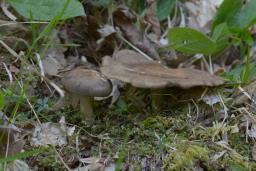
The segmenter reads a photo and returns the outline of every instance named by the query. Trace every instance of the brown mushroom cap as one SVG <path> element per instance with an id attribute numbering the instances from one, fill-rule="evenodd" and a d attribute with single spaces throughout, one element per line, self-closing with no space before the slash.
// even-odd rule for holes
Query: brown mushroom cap
<path id="1" fill-rule="evenodd" d="M 81 96 L 91 96 L 102 97 L 107 96 L 111 93 L 112 89 L 112 85 L 108 79 L 98 72 L 94 70 L 87 69 L 81 68 L 76 68 L 66 73 L 62 79 L 62 82 L 64 86 L 68 91 Z"/>
<path id="2" fill-rule="evenodd" d="M 154 61 L 149 61 L 133 63 L 129 63 L 119 62 L 119 60 L 115 60 L 107 56 L 103 58 L 103 63 L 101 68 L 101 72 L 106 76 L 111 79 L 115 79 L 120 80 L 124 82 L 129 83 L 136 87 L 143 88 L 162 88 L 175 86 L 183 88 L 189 88 L 197 86 L 217 86 L 222 84 L 225 82 L 220 78 L 203 71 L 192 69 L 171 69 L 164 66 Z"/>
<path id="3" fill-rule="evenodd" d="M 145 57 L 138 53 L 132 50 L 124 49 L 119 51 L 114 55 L 114 59 L 115 59 L 119 62 L 127 64 L 137 63 L 141 62 L 145 62 L 150 61 L 145 58 Z"/>

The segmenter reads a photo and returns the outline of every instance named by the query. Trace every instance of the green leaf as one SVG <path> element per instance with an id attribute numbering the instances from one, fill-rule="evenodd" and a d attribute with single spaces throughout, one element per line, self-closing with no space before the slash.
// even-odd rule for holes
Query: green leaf
<path id="1" fill-rule="evenodd" d="M 186 53 L 191 54 L 201 53 L 207 55 L 213 54 L 216 50 L 216 46 L 215 42 L 210 39 L 205 35 L 198 31 L 190 28 L 174 28 L 170 29 L 168 34 L 169 44 L 170 47 L 182 52 Z"/>
<path id="2" fill-rule="evenodd" d="M 128 7 L 137 13 L 137 14 L 142 15 L 146 7 L 146 0 L 131 0 L 127 1 L 127 3 Z"/>
<path id="3" fill-rule="evenodd" d="M 4 106 L 5 102 L 4 100 L 4 96 L 1 90 L 0 91 L 0 110 L 2 110 Z"/>
<path id="4" fill-rule="evenodd" d="M 211 39 L 212 37 L 212 40 L 216 42 L 216 52 L 219 52 L 225 49 L 230 45 L 229 40 L 229 39 L 232 35 L 226 23 L 222 23 L 222 24 L 217 25 L 214 30 Z"/>
<path id="5" fill-rule="evenodd" d="M 231 26 L 238 27 L 241 29 L 245 29 L 249 27 L 250 25 L 254 23 L 256 19 L 256 15 L 255 11 L 256 7 L 256 1 L 254 0 L 249 0 L 251 1 L 247 1 L 244 6 L 240 10 L 238 15 L 234 16 L 232 21 Z"/>
<path id="6" fill-rule="evenodd" d="M 61 13 L 64 5 L 68 0 L 7 0 L 16 11 L 24 17 L 29 19 L 32 16 L 33 19 L 36 20 L 49 21 L 53 19 L 53 18 Z M 79 1 L 75 0 L 69 0 L 69 3 L 67 8 L 61 18 L 62 19 L 72 18 L 73 17 L 85 15 L 84 9 L 82 5 Z"/>
<path id="7" fill-rule="evenodd" d="M 245 70 L 248 69 L 250 70 L 247 72 L 251 75 L 249 75 L 249 80 L 251 80 L 255 79 L 256 71 L 256 63 L 250 63 L 250 67 L 248 68 L 246 65 L 246 64 L 239 65 L 235 67 L 235 68 L 224 74 L 225 77 L 230 80 L 230 81 L 243 83 L 245 79 Z"/>
<path id="8" fill-rule="evenodd" d="M 246 171 L 249 170 L 244 167 L 238 164 L 234 163 L 233 164 L 232 163 L 230 167 L 232 171 Z"/>
<path id="9" fill-rule="evenodd" d="M 128 106 L 126 102 L 124 100 L 120 99 L 117 101 L 117 106 L 116 111 L 122 113 L 129 111 L 128 110 Z"/>
<path id="10" fill-rule="evenodd" d="M 92 1 L 95 6 L 100 6 L 107 7 L 109 4 L 111 0 L 94 0 Z"/>
<path id="11" fill-rule="evenodd" d="M 219 24 L 225 22 L 226 22 L 229 27 L 234 31 L 238 32 L 247 28 L 252 25 L 255 21 L 256 19 L 256 15 L 255 11 L 256 7 L 256 1 L 254 0 L 250 0 L 243 4 L 243 0 L 224 0 L 224 1 L 217 12 L 215 18 L 213 22 L 213 29 Z"/>
<path id="12" fill-rule="evenodd" d="M 214 20 L 212 25 L 212 29 L 213 31 L 215 27 L 220 24 L 226 22 L 228 26 L 233 22 L 234 18 L 236 18 L 241 8 L 243 3 L 242 0 L 224 0 L 224 1 L 221 5 L 217 12 Z"/>
<path id="13" fill-rule="evenodd" d="M 176 0 L 157 0 L 157 16 L 160 21 L 161 21 L 167 18 L 173 10 L 176 4 Z"/>
<path id="14" fill-rule="evenodd" d="M 251 54 L 250 48 L 248 48 L 247 57 L 246 65 L 244 69 L 243 80 L 244 83 L 248 83 L 250 81 L 251 71 L 250 73 L 251 67 L 251 63 L 250 52 Z"/>
<path id="15" fill-rule="evenodd" d="M 240 32 L 239 36 L 247 45 L 252 46 L 253 46 L 254 42 L 253 38 L 250 31 L 248 30 L 244 30 Z"/>

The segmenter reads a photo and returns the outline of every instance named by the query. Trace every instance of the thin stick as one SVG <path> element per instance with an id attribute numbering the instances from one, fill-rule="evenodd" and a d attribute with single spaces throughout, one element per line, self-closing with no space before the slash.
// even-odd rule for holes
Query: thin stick
<path id="1" fill-rule="evenodd" d="M 119 33 L 118 36 L 119 34 L 120 39 L 124 41 L 125 42 L 135 50 L 143 56 L 148 60 L 152 61 L 154 60 L 145 53 L 139 49 L 127 40 Z"/>
<path id="2" fill-rule="evenodd" d="M 218 96 L 223 107 L 224 113 L 224 118 L 222 122 L 223 125 L 226 120 L 228 116 L 228 109 L 224 102 L 222 97 L 218 91 Z"/>
<path id="3" fill-rule="evenodd" d="M 13 83 L 13 77 L 10 71 L 5 63 L 3 63 L 5 69 L 7 73 L 11 84 Z"/>
<path id="4" fill-rule="evenodd" d="M 10 129 L 8 129 L 7 139 L 7 143 L 6 148 L 5 158 L 7 158 L 9 149 L 10 139 Z M 7 162 L 4 162 L 4 167 L 6 171 L 7 169 Z"/>
<path id="5" fill-rule="evenodd" d="M 14 22 L 6 21 L 8 22 L 4 24 L 0 24 L 0 27 L 10 26 L 10 25 L 25 24 L 47 24 L 50 22 L 40 22 L 36 21 L 26 22 Z"/>
<path id="6" fill-rule="evenodd" d="M 38 62 L 38 63 L 40 70 L 41 77 L 41 81 L 43 81 L 43 77 L 45 77 L 45 73 L 43 65 L 41 58 L 41 56 L 37 53 L 36 52 L 35 56 Z"/>
<path id="7" fill-rule="evenodd" d="M 237 88 L 247 97 L 251 100 L 253 101 L 253 98 L 248 94 L 250 93 L 248 93 L 240 86 Z"/>
<path id="8" fill-rule="evenodd" d="M 13 50 L 5 43 L 1 40 L 0 39 L 0 44 L 6 48 L 7 51 L 8 49 L 9 53 L 10 53 L 15 57 L 21 60 L 23 60 L 20 55 L 19 55 Z"/>
<path id="9" fill-rule="evenodd" d="M 5 0 L 3 0 L 0 5 L 5 15 L 10 19 L 14 21 L 18 18 L 12 14 L 8 9 L 7 5 L 5 4 Z"/>

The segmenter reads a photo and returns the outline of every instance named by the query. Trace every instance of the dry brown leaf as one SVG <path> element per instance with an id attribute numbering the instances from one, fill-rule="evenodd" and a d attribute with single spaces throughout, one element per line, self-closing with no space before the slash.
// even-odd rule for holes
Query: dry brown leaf
<path id="1" fill-rule="evenodd" d="M 115 164 L 113 163 L 109 163 L 103 159 L 92 157 L 88 157 L 90 158 L 84 158 L 80 159 L 81 162 L 85 164 L 89 164 L 88 165 L 71 170 L 73 171 L 114 171 L 115 169 Z"/>
<path id="2" fill-rule="evenodd" d="M 210 106 L 212 106 L 216 104 L 221 102 L 220 98 L 216 95 L 207 95 L 202 98 L 203 102 L 204 102 Z"/>
<path id="3" fill-rule="evenodd" d="M 14 155 L 18 153 L 22 150 L 24 143 L 23 139 L 19 139 L 19 138 L 21 135 L 21 131 L 19 128 L 12 124 L 8 124 L 9 117 L 8 119 L 0 110 L 0 123 L 1 121 L 0 130 L 0 158 L 5 156 L 7 151 L 7 156 L 12 155 Z M 7 150 L 7 146 L 8 148 L 8 153 Z"/>
<path id="4" fill-rule="evenodd" d="M 253 81 L 248 85 L 242 88 L 241 86 L 241 88 L 236 90 L 233 95 L 232 97 L 233 101 L 233 105 L 235 105 L 248 104 L 251 100 L 252 105 L 255 105 L 255 100 L 253 98 L 256 94 L 256 80 Z"/>
<path id="5" fill-rule="evenodd" d="M 133 86 L 143 88 L 159 88 L 170 87 L 174 86 L 184 88 L 189 88 L 197 86 L 216 86 L 220 85 L 224 83 L 222 79 L 218 77 L 203 71 L 192 69 L 171 69 L 164 66 L 156 62 L 152 61 L 148 61 L 129 64 L 130 63 L 123 63 L 107 56 L 103 58 L 103 63 L 101 68 L 101 72 L 109 78 L 114 79 L 120 80 L 127 83 L 131 83 Z"/>
<path id="6" fill-rule="evenodd" d="M 147 38 L 147 37 L 144 36 L 144 33 L 139 30 L 133 23 L 133 18 L 131 13 L 127 10 L 123 9 L 120 9 L 115 12 L 114 13 L 114 19 L 115 25 L 117 25 L 121 30 L 127 39 L 134 45 L 141 50 L 147 54 L 152 58 L 157 59 L 159 59 L 159 55 L 154 47 Z"/>
<path id="7" fill-rule="evenodd" d="M 58 35 L 58 31 L 56 30 L 55 29 L 52 33 L 51 37 L 53 45 L 48 49 L 43 58 L 42 61 L 43 68 L 46 75 L 53 76 L 58 74 L 58 70 L 63 69 L 67 64 L 67 62 L 65 58 L 64 57 L 64 52 L 68 49 L 63 46 L 59 45 L 61 44 L 61 41 Z"/>
<path id="8" fill-rule="evenodd" d="M 12 162 L 7 164 L 6 169 L 5 167 L 5 171 L 31 171 L 31 170 L 26 162 L 21 160 L 15 160 Z M 0 168 L 4 168 L 2 167 L 4 163 L 0 163 Z"/>
<path id="9" fill-rule="evenodd" d="M 13 14 L 12 13 L 8 8 L 10 7 L 9 4 L 6 4 L 5 1 L 0 1 L 0 6 L 2 10 L 2 11 L 5 15 L 6 16 L 13 21 L 16 21 L 17 17 Z"/>
<path id="10" fill-rule="evenodd" d="M 67 137 L 72 135 L 75 129 L 75 127 L 67 127 L 65 122 L 65 118 L 61 118 L 61 119 L 59 123 L 55 123 L 49 122 L 36 125 L 31 142 L 31 145 L 34 146 L 46 146 L 50 144 L 56 146 L 61 146 L 66 144 L 67 142 Z"/>
<path id="11" fill-rule="evenodd" d="M 147 2 L 149 6 L 146 10 L 145 15 L 145 21 L 149 23 L 150 24 L 151 24 L 153 32 L 156 34 L 157 38 L 157 40 L 159 40 L 161 35 L 161 32 L 160 23 L 156 15 L 156 0 L 147 0 Z"/>
<path id="12" fill-rule="evenodd" d="M 18 138 L 18 137 L 20 133 L 17 131 L 9 127 L 2 127 L 1 125 L 0 130 L 0 158 L 3 157 L 5 157 L 7 150 L 7 145 L 8 147 L 8 151 L 7 156 L 11 156 L 16 154 L 20 152 L 22 152 L 21 151 L 23 147 L 25 142 L 23 140 L 19 139 Z"/>

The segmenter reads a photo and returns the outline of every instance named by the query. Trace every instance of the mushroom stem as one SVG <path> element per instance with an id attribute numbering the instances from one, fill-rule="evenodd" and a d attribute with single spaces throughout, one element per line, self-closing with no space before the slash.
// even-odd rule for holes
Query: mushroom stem
<path id="1" fill-rule="evenodd" d="M 80 110 L 83 115 L 83 118 L 89 120 L 93 120 L 94 118 L 93 109 L 92 105 L 93 97 L 85 96 L 81 96 L 80 99 Z"/>
<path id="2" fill-rule="evenodd" d="M 153 111 L 153 112 L 157 112 L 158 111 L 163 99 L 162 95 L 160 94 L 163 94 L 164 90 L 162 89 L 151 89 L 151 107 Z"/>

